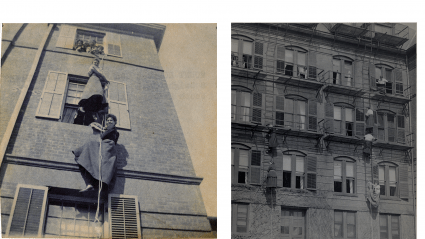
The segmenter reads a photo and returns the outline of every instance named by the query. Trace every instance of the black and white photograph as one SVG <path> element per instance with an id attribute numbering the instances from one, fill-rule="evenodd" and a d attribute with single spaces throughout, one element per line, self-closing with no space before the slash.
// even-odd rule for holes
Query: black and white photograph
<path id="1" fill-rule="evenodd" d="M 330 238 L 411 239 L 416 238 L 416 205 L 416 145 L 417 113 L 416 90 L 416 23 L 379 22 L 359 23 L 252 23 L 232 22 L 231 27 L 231 209 L 231 238 L 326 239 Z"/>

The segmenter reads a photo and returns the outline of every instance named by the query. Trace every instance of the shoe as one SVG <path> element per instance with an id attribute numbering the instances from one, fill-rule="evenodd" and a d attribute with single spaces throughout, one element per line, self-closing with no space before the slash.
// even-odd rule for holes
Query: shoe
<path id="1" fill-rule="evenodd" d="M 86 187 L 87 188 L 79 191 L 80 193 L 84 192 L 93 191 L 94 189 L 92 185 L 89 185 Z"/>

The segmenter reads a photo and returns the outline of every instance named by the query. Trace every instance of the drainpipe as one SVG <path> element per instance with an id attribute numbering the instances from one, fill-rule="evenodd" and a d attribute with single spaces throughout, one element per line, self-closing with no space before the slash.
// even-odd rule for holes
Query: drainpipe
<path id="1" fill-rule="evenodd" d="M 10 119 L 7 125 L 7 128 L 0 145 L 0 165 L 2 163 L 6 149 L 13 131 L 16 122 L 20 111 L 22 107 L 24 100 L 28 92 L 29 87 L 32 82 L 33 78 L 41 57 L 41 55 L 45 47 L 48 38 L 55 24 L 48 24 L 48 29 L 45 34 L 36 53 L 32 66 L 30 70 L 27 78 L 23 87 L 22 87 L 20 95 L 13 111 Z"/>

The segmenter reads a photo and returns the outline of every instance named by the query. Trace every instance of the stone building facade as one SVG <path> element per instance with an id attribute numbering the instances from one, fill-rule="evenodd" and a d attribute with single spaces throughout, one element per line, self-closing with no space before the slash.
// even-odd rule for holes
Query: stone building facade
<path id="1" fill-rule="evenodd" d="M 164 75 L 158 55 L 166 26 L 155 24 L 4 24 L 2 34 L 1 117 L 0 134 L 7 145 L 2 159 L 0 180 L 1 190 L 1 209 L 2 235 L 18 237 L 66 237 L 141 238 L 202 237 L 210 234 L 211 230 L 199 186 L 203 179 L 196 176 L 185 140 Z M 108 194 L 102 194 L 99 201 L 97 192 L 83 194 L 79 192 L 85 185 L 71 151 L 93 135 L 91 127 L 73 124 L 69 112 L 73 110 L 81 92 L 87 82 L 87 72 L 95 56 L 88 52 L 80 52 L 75 49 L 78 39 L 95 40 L 97 46 L 103 46 L 104 52 L 100 65 L 111 84 L 108 90 L 109 111 L 118 116 L 118 168 L 115 184 Z M 94 222 L 98 202 L 100 206 L 98 221 Z"/>
<path id="2" fill-rule="evenodd" d="M 406 43 L 412 35 L 408 27 L 398 24 L 339 23 L 327 24 L 308 23 L 296 24 L 237 23 L 232 25 L 231 45 L 232 53 L 231 65 L 232 109 L 232 238 L 321 238 L 415 238 L 415 182 L 414 145 L 415 131 L 412 127 L 412 112 L 416 112 L 415 98 L 412 89 L 416 82 L 406 56 Z M 266 186 L 267 179 L 273 162 L 277 178 L 276 188 Z M 368 133 L 378 139 L 373 142 L 371 155 L 366 152 L 365 138 Z M 277 138 L 277 155 L 273 157 L 270 138 L 272 128 Z M 417 58 L 411 52 L 409 62 Z"/>

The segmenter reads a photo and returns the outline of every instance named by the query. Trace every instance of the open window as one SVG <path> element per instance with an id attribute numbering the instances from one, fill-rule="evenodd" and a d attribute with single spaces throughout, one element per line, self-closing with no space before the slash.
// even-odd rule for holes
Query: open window
<path id="1" fill-rule="evenodd" d="M 303 48 L 295 46 L 278 46 L 277 49 L 276 72 L 279 74 L 281 74 L 292 77 L 298 77 L 302 79 L 306 79 L 309 77 L 308 73 L 307 54 L 307 50 Z"/>
<path id="2" fill-rule="evenodd" d="M 402 115 L 398 115 L 394 112 L 389 110 L 379 110 L 373 115 L 374 121 L 373 132 L 374 136 L 380 140 L 390 142 L 396 143 L 400 143 L 405 144 L 405 117 Z"/>
<path id="3" fill-rule="evenodd" d="M 253 61 L 254 41 L 253 39 L 242 35 L 232 35 L 231 42 L 232 63 L 231 65 L 235 67 L 245 68 L 250 69 L 252 68 Z M 257 58 L 257 64 L 259 64 L 258 61 L 259 61 Z M 261 62 L 261 67 L 262 65 L 262 60 Z M 258 51 L 260 50 L 255 50 Z"/>
<path id="4" fill-rule="evenodd" d="M 259 123 L 261 124 L 264 120 L 262 116 L 263 114 L 263 110 L 265 102 L 263 99 L 263 94 L 258 92 L 252 92 L 252 90 L 242 86 L 232 86 L 232 91 L 231 106 L 232 104 L 231 112 L 232 122 L 244 123 L 248 123 L 250 122 L 255 123 Z"/>
<path id="5" fill-rule="evenodd" d="M 83 76 L 69 75 L 68 73 L 64 72 L 49 71 L 36 113 L 37 117 L 54 119 L 66 123 L 73 123 L 77 114 L 78 104 L 83 91 L 88 80 L 88 77 Z M 127 95 L 125 83 L 110 81 L 110 85 L 106 93 L 109 105 L 109 112 L 117 116 L 118 122 L 116 126 L 119 128 L 130 129 L 130 120 L 129 116 Z"/>
<path id="6" fill-rule="evenodd" d="M 334 159 L 334 192 L 338 192 L 352 194 L 356 193 L 356 163 L 354 160 L 347 157 L 339 157 Z"/>
<path id="7" fill-rule="evenodd" d="M 256 185 L 261 184 L 261 151 L 257 150 L 253 150 L 249 147 L 245 145 L 239 144 L 232 144 L 231 154 L 232 176 L 232 183 L 245 184 L 254 184 Z"/>
<path id="8" fill-rule="evenodd" d="M 102 46 L 106 54 L 111 56 L 122 57 L 122 49 L 121 44 L 120 35 L 115 33 L 109 32 L 105 32 L 95 31 L 83 28 L 67 25 L 62 24 L 60 27 L 60 34 L 56 43 L 56 47 L 69 49 L 74 49 L 81 52 L 88 52 L 89 48 L 93 48 L 93 46 Z M 78 48 L 84 48 L 79 50 Z"/>
<path id="9" fill-rule="evenodd" d="M 278 158 L 275 160 L 277 173 L 277 181 L 278 187 L 281 187 L 297 189 L 316 189 L 317 159 L 315 156 L 310 156 L 298 151 L 284 151 L 281 159 Z"/>
<path id="10" fill-rule="evenodd" d="M 354 86 L 354 78 L 353 71 L 354 73 L 353 64 L 353 59 L 343 56 L 334 56 L 332 60 L 333 69 L 332 70 L 332 84 L 334 84 L 346 86 L 350 86 L 350 87 Z"/>

